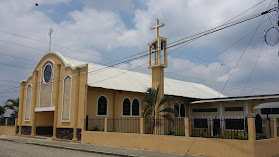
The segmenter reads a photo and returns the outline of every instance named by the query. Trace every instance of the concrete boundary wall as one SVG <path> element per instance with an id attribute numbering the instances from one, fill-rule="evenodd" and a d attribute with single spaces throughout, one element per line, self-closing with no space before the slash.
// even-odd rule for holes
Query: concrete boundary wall
<path id="1" fill-rule="evenodd" d="M 99 145 L 121 147 L 139 149 L 143 149 L 147 150 L 165 152 L 183 154 L 187 152 L 191 155 L 195 155 L 215 157 L 271 157 L 279 157 L 279 140 L 276 135 L 273 139 L 260 140 L 256 140 L 255 119 L 251 118 L 248 118 L 248 140 L 220 139 L 208 138 L 190 137 L 189 126 L 189 120 L 187 117 L 185 120 L 185 137 L 179 136 L 161 135 L 143 134 L 142 128 L 142 118 L 141 121 L 141 129 L 140 134 L 125 133 L 107 132 L 107 123 L 105 118 L 105 127 L 104 132 L 92 131 L 83 131 L 81 141 L 82 143 Z M 275 127 L 278 124 L 274 123 Z"/>
<path id="2" fill-rule="evenodd" d="M 9 135 L 14 136 L 15 134 L 15 126 L 0 126 L 0 135 Z"/>
<path id="3" fill-rule="evenodd" d="M 190 149 L 188 154 L 193 155 L 211 156 L 220 157 L 237 157 L 254 157 L 254 144 L 249 141 L 245 140 L 241 141 L 241 140 L 215 139 L 206 138 L 186 137 L 160 135 L 138 134 L 122 133 L 108 132 L 104 132 L 82 131 L 82 143 L 99 145 L 121 147 L 139 149 L 143 149 L 147 150 L 165 152 L 173 153 L 184 154 Z"/>
<path id="4" fill-rule="evenodd" d="M 274 138 L 270 139 L 258 140 L 255 142 L 255 157 L 279 157 L 279 138 Z"/>

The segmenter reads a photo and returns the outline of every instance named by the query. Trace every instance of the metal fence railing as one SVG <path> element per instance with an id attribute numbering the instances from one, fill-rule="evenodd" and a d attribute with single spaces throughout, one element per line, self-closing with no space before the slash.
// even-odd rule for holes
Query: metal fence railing
<path id="1" fill-rule="evenodd" d="M 185 128 L 184 123 L 185 125 L 184 118 L 175 118 L 171 120 L 170 120 L 163 118 L 146 118 L 144 121 L 144 133 L 146 134 L 165 135 L 184 136 L 185 136 Z"/>
<path id="2" fill-rule="evenodd" d="M 10 118 L 9 116 L 7 125 L 10 126 L 14 126 L 15 124 L 15 118 L 11 117 Z"/>
<path id="3" fill-rule="evenodd" d="M 107 125 L 108 132 L 113 132 L 130 133 L 140 133 L 140 118 L 128 117 L 126 118 L 111 118 L 107 119 Z"/>
<path id="4" fill-rule="evenodd" d="M 158 118 L 154 119 L 150 118 L 145 118 L 147 119 L 143 119 L 143 125 L 142 127 L 144 135 L 145 134 L 168 135 L 181 136 L 185 136 L 184 118 L 175 118 L 172 120 L 168 120 L 164 118 Z M 140 133 L 141 126 L 140 125 L 140 117 L 123 117 L 121 118 L 107 118 L 107 131 L 110 132 L 131 133 Z M 87 131 L 104 131 L 105 127 L 105 118 L 86 118 L 85 126 Z"/>
<path id="5" fill-rule="evenodd" d="M 0 117 L 0 126 L 5 126 L 6 125 L 5 122 L 5 118 L 4 117 Z"/>
<path id="6" fill-rule="evenodd" d="M 208 117 L 204 118 L 191 118 L 191 136 L 194 137 L 215 138 L 229 139 L 248 140 L 248 126 L 246 121 L 247 121 L 244 117 L 240 117 L 234 118 L 235 117 L 225 118 L 227 117 L 221 118 L 211 118 Z"/>
<path id="7" fill-rule="evenodd" d="M 261 133 L 257 133 L 257 140 L 265 139 L 274 138 L 275 136 L 274 130 L 275 132 L 274 123 L 274 119 L 272 118 L 268 118 L 270 119 L 264 119 L 262 120 L 262 124 Z M 278 124 L 278 120 L 276 119 L 277 124 Z M 277 126 L 277 130 L 279 129 Z M 277 133 L 278 135 L 278 132 Z"/>
<path id="8" fill-rule="evenodd" d="M 94 118 L 92 119 L 86 118 L 86 125 L 85 123 L 86 127 L 86 130 L 89 131 L 104 131 L 104 128 L 105 118 Z"/>

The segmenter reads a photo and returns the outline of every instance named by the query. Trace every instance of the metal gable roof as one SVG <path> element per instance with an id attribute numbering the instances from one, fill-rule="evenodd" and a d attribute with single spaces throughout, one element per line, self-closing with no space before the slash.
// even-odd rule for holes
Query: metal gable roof
<path id="1" fill-rule="evenodd" d="M 142 73 L 115 68 L 105 66 L 91 63 L 87 63 L 88 65 L 88 86 L 95 87 L 110 89 L 127 91 L 136 92 L 141 92 L 141 93 L 145 92 L 147 88 L 151 87 L 151 75 L 146 74 Z M 165 78 L 164 81 L 165 86 L 164 87 L 164 91 L 166 95 L 170 95 L 186 97 L 195 98 L 201 98 L 206 99 L 220 97 L 225 97 L 224 95 L 220 94 L 216 91 L 204 85 L 200 84 L 183 81 L 167 78 Z M 71 59 L 65 59 L 70 63 L 76 66 L 83 65 L 86 63 L 84 62 Z"/>
<path id="2" fill-rule="evenodd" d="M 250 96 L 234 97 L 229 97 L 208 99 L 200 100 L 192 102 L 190 103 L 193 104 L 207 103 L 212 102 L 221 102 L 234 101 L 238 101 L 253 100 L 270 99 L 274 99 L 279 98 L 279 95 L 278 94 L 274 94 L 272 95 L 260 95 Z"/>

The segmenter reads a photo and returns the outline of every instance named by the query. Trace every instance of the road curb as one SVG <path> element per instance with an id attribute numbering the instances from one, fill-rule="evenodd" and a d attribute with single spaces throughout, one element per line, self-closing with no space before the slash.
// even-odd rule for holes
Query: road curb
<path id="1" fill-rule="evenodd" d="M 138 157 L 140 156 L 132 155 L 122 154 L 118 153 L 108 152 L 93 150 L 87 149 L 76 148 L 72 147 L 68 147 L 53 145 L 39 143 L 33 142 L 23 142 L 17 141 L 12 139 L 0 138 L 0 140 L 13 142 L 20 143 L 28 144 L 32 145 L 36 145 L 48 147 L 63 149 L 79 151 L 91 153 L 93 153 L 107 155 L 123 157 Z"/>

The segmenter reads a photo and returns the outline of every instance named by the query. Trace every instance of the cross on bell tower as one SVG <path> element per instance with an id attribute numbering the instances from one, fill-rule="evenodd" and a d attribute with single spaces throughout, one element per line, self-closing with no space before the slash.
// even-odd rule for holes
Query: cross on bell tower
<path id="1" fill-rule="evenodd" d="M 157 18 L 156 20 L 156 25 L 153 27 L 151 27 L 151 31 L 152 30 L 156 29 L 156 36 L 154 40 L 148 44 L 148 52 L 149 68 L 151 68 L 155 66 L 161 66 L 165 68 L 167 67 L 167 52 L 166 47 L 167 39 L 160 36 L 159 35 L 159 28 L 164 26 L 164 24 L 159 24 L 159 20 Z M 163 49 L 163 53 L 162 55 L 162 51 Z"/>
<path id="2" fill-rule="evenodd" d="M 153 27 L 151 27 L 151 30 L 156 30 L 156 36 L 154 40 L 148 44 L 148 61 L 149 65 L 148 68 L 152 69 L 152 87 L 153 89 L 157 89 L 159 86 L 159 93 L 158 91 L 159 100 L 164 97 L 164 68 L 167 68 L 167 46 L 166 48 L 167 43 L 167 39 L 160 36 L 159 35 L 159 28 L 164 26 L 164 24 L 159 24 L 159 20 L 157 18 L 156 21 L 156 25 Z M 162 113 L 158 113 L 157 115 L 161 114 Z"/>

